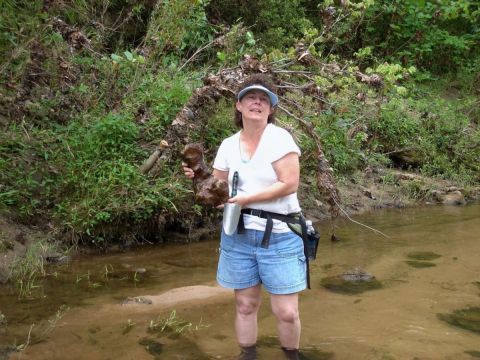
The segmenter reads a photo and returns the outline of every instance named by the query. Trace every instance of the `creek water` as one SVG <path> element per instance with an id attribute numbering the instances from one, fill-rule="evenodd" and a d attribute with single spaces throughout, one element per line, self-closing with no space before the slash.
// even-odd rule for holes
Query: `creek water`
<path id="1" fill-rule="evenodd" d="M 443 322 L 438 315 L 470 307 L 480 307 L 480 204 L 461 207 L 432 207 L 374 212 L 354 219 L 388 234 L 385 238 L 347 220 L 338 220 L 336 233 L 340 241 L 333 243 L 329 241 L 330 223 L 315 224 L 323 233 L 316 261 L 311 262 L 311 288 L 300 295 L 302 330 L 301 346 L 307 359 L 471 359 L 480 356 L 480 334 Z M 34 299 L 19 300 L 10 287 L 0 288 L 0 310 L 6 320 L 0 327 L 0 359 L 234 359 L 238 353 L 233 326 L 234 311 L 233 294 L 215 287 L 218 239 L 193 244 L 156 246 L 113 255 L 78 257 L 66 265 L 49 266 L 47 278 L 34 289 Z M 323 278 L 337 275 L 357 267 L 373 275 L 383 284 L 380 289 L 354 294 L 334 293 L 320 285 Z M 264 293 L 259 318 L 258 359 L 283 359 L 277 339 L 275 321 L 270 312 L 268 294 Z M 414 267 L 410 256 L 418 251 L 441 255 L 429 261 L 431 267 Z M 153 304 L 121 304 L 126 298 L 140 296 L 153 299 Z M 23 346 L 24 350 L 11 352 L 6 349 Z"/>

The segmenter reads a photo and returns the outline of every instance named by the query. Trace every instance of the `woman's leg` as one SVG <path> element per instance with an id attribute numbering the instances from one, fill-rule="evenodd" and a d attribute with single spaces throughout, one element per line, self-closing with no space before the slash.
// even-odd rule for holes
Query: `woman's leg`
<path id="1" fill-rule="evenodd" d="M 301 326 L 298 308 L 298 293 L 293 294 L 279 295 L 271 294 L 271 303 L 272 311 L 277 320 L 277 327 L 281 346 L 286 349 L 298 349 L 300 340 Z"/>
<path id="2" fill-rule="evenodd" d="M 261 300 L 261 284 L 255 286 L 239 290 L 235 290 L 236 311 L 235 328 L 237 339 L 240 346 L 247 347 L 256 344 L 257 338 L 257 315 Z"/>

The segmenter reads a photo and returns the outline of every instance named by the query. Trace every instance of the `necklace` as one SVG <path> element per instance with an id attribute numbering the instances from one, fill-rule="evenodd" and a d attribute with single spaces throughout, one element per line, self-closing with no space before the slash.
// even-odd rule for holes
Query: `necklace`
<path id="1" fill-rule="evenodd" d="M 250 156 L 249 158 L 245 158 L 243 155 L 241 143 L 242 143 L 241 137 L 242 135 L 240 134 L 238 143 L 239 145 L 239 150 L 240 158 L 241 162 L 245 164 L 250 162 L 252 159 L 260 143 L 261 139 L 261 134 L 256 145 L 254 151 Z M 243 133 L 243 130 L 242 131 Z M 263 135 L 263 132 L 262 133 Z"/>
<path id="2" fill-rule="evenodd" d="M 251 158 L 245 159 L 243 156 L 240 141 L 239 143 L 239 150 L 240 158 L 241 162 L 245 164 L 250 162 Z"/>

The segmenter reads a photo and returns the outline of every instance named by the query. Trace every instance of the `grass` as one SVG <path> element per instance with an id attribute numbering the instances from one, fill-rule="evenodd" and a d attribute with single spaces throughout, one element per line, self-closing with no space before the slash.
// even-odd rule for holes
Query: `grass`
<path id="1" fill-rule="evenodd" d="M 3 253 L 14 248 L 14 245 L 9 241 L 4 239 L 0 239 L 0 253 Z"/>
<path id="2" fill-rule="evenodd" d="M 16 256 L 10 267 L 10 278 L 16 285 L 18 293 L 20 298 L 31 297 L 36 289 L 40 288 L 39 279 L 46 275 L 45 262 L 45 255 L 54 252 L 58 252 L 58 247 L 54 244 L 42 239 L 38 239 L 28 246 L 26 252 L 23 256 Z"/>
<path id="3" fill-rule="evenodd" d="M 158 333 L 164 333 L 171 337 L 176 337 L 185 332 L 196 331 L 209 326 L 204 324 L 201 321 L 196 325 L 189 321 L 187 321 L 177 317 L 176 310 L 172 310 L 172 312 L 166 317 L 155 321 L 151 320 L 148 328 L 149 332 Z"/>
<path id="4" fill-rule="evenodd" d="M 45 340 L 50 333 L 54 330 L 57 324 L 65 315 L 69 310 L 69 306 L 62 305 L 55 313 L 54 315 L 47 320 L 42 322 L 38 325 L 34 324 L 31 325 L 25 342 L 14 346 L 15 351 L 21 352 L 26 350 L 30 344 L 36 344 Z"/>
<path id="5" fill-rule="evenodd" d="M 136 324 L 135 322 L 134 322 L 130 319 L 128 319 L 127 323 L 123 328 L 122 335 L 124 335 L 130 332 Z"/>

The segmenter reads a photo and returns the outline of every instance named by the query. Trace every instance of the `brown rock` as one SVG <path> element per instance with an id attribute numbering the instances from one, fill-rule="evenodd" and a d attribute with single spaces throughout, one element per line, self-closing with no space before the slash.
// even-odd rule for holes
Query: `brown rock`
<path id="1" fill-rule="evenodd" d="M 447 192 L 444 191 L 435 190 L 431 192 L 433 197 L 436 201 L 445 205 L 463 205 L 466 203 L 465 199 L 463 195 L 459 190 Z"/>
<path id="2" fill-rule="evenodd" d="M 458 191 L 453 191 L 449 192 L 445 195 L 443 201 L 441 202 L 445 205 L 462 205 L 466 204 L 465 198 L 461 192 L 457 190 Z"/>
<path id="3" fill-rule="evenodd" d="M 422 180 L 422 177 L 419 175 L 411 173 L 396 173 L 395 176 L 398 180 L 410 180 L 408 181 L 417 180 Z"/>
<path id="4" fill-rule="evenodd" d="M 449 186 L 451 187 L 447 187 L 446 190 L 447 193 L 451 192 L 455 192 L 457 191 L 461 192 L 462 190 L 462 189 L 455 186 Z"/>
<path id="5" fill-rule="evenodd" d="M 203 150 L 201 144 L 187 144 L 182 152 L 183 161 L 193 170 L 195 175 L 193 180 L 193 184 L 196 202 L 207 205 L 216 206 L 225 203 L 229 197 L 228 194 L 228 184 L 226 181 L 217 179 L 212 175 L 209 169 L 205 164 L 203 156 Z"/>

